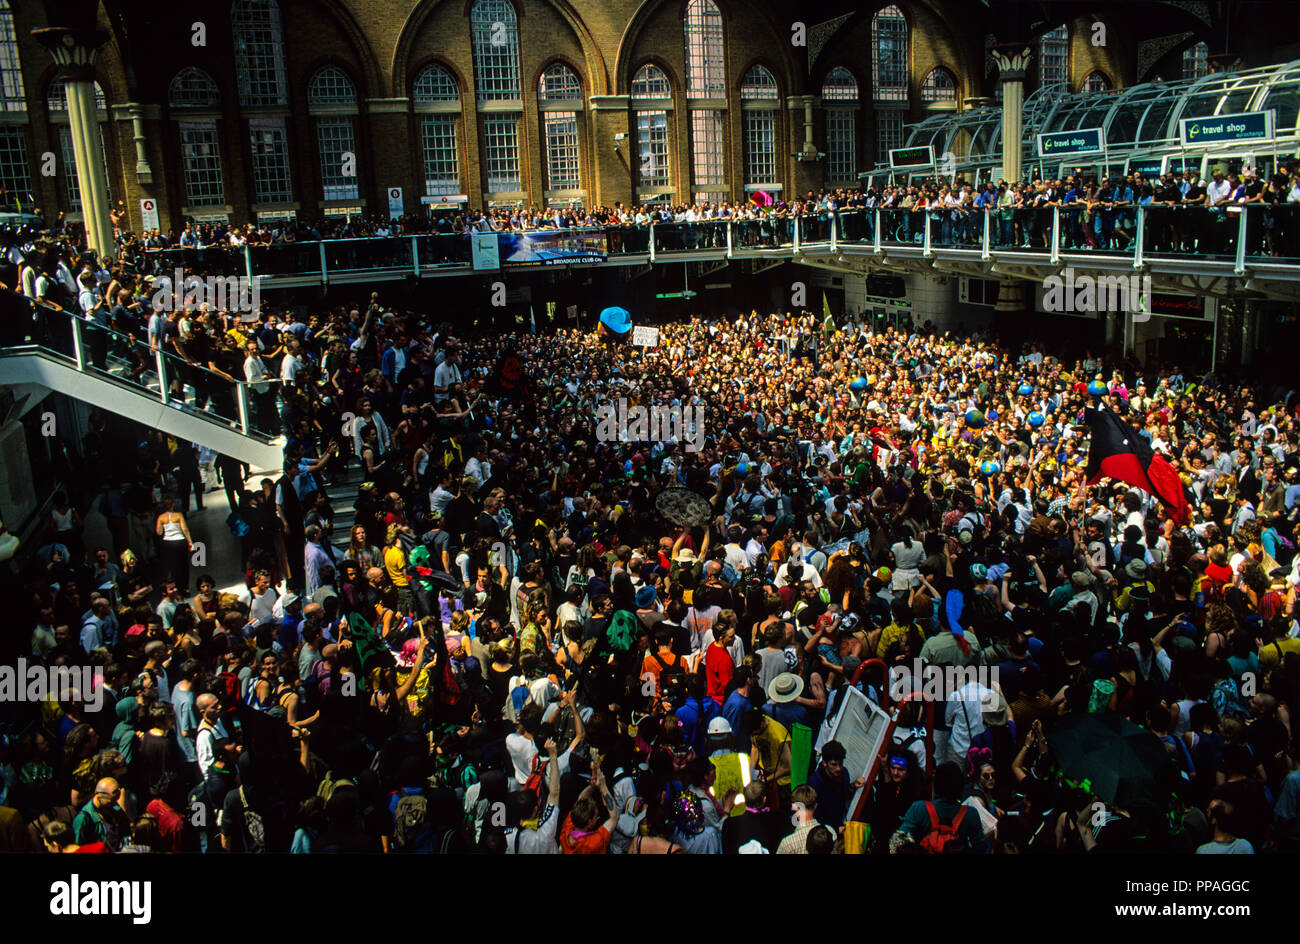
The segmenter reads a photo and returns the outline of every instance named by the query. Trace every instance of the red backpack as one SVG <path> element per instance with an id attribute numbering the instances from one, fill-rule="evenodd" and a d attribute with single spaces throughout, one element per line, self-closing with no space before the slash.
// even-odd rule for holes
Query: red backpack
<path id="1" fill-rule="evenodd" d="M 960 806 L 958 811 L 950 824 L 941 823 L 934 803 L 927 801 L 926 806 L 930 821 L 931 829 L 919 842 L 920 848 L 927 854 L 942 854 L 957 851 L 956 847 L 964 846 L 965 842 L 959 833 L 967 808 L 964 804 Z"/>

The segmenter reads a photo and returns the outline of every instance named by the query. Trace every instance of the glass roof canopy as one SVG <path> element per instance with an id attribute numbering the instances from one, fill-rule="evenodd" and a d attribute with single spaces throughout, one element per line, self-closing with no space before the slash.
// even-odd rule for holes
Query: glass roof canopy
<path id="1" fill-rule="evenodd" d="M 1294 149 L 1300 124 L 1300 59 L 1282 64 L 1170 82 L 1152 82 L 1104 92 L 1077 93 L 1060 84 L 1037 89 L 1024 103 L 1022 149 L 1025 166 L 1037 162 L 1036 140 L 1038 133 L 1100 127 L 1107 143 L 1107 158 L 1112 162 L 1181 152 L 1179 122 L 1184 118 L 1274 109 L 1276 141 Z M 957 171 L 1002 163 L 1001 107 L 985 107 L 958 114 L 940 113 L 911 126 L 906 147 L 930 146 L 937 162 L 949 151 L 955 157 Z M 1253 150 L 1262 146 L 1258 140 L 1240 145 L 1240 149 Z M 875 173 L 889 170 L 888 165 L 877 165 Z M 912 172 L 917 168 L 899 169 L 895 172 Z M 1217 150 L 1237 149 L 1220 145 Z"/>

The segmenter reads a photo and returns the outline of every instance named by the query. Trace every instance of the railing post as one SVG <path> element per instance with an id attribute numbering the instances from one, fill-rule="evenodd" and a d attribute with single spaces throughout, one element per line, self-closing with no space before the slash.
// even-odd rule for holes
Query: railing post
<path id="1" fill-rule="evenodd" d="M 1139 205 L 1136 209 L 1137 213 L 1137 229 L 1135 241 L 1133 268 L 1138 269 L 1142 268 L 1144 256 L 1144 241 L 1146 222 L 1146 215 L 1147 207 Z"/>
<path id="2" fill-rule="evenodd" d="M 164 352 L 160 349 L 155 349 L 155 366 L 159 381 L 159 391 L 161 401 L 165 404 L 169 403 L 168 393 L 169 379 L 168 381 Z"/>
<path id="3" fill-rule="evenodd" d="M 874 211 L 873 254 L 880 255 L 882 251 L 881 234 L 882 217 L 881 210 L 878 206 Z"/>
<path id="4" fill-rule="evenodd" d="M 1060 258 L 1060 206 L 1052 206 L 1052 220 L 1051 235 L 1052 245 L 1050 253 L 1050 262 L 1054 265 L 1059 264 Z"/>
<path id="5" fill-rule="evenodd" d="M 656 226 L 652 222 L 649 226 L 649 236 L 648 241 L 649 259 L 652 264 L 656 261 L 655 236 Z"/>
<path id="6" fill-rule="evenodd" d="M 247 242 L 243 247 L 243 253 L 246 272 L 246 276 L 248 280 L 248 284 L 253 284 L 253 279 L 254 275 L 252 271 L 251 247 Z"/>
<path id="7" fill-rule="evenodd" d="M 245 435 L 250 435 L 249 422 L 248 383 L 236 382 L 236 392 L 240 426 L 241 432 Z"/>
<path id="8" fill-rule="evenodd" d="M 797 253 L 800 251 L 801 239 L 800 215 L 796 214 L 793 219 L 793 229 L 792 246 L 793 252 Z"/>
<path id="9" fill-rule="evenodd" d="M 828 214 L 828 220 L 830 227 L 830 246 L 831 252 L 837 251 L 838 243 L 838 236 L 837 232 L 838 226 L 838 215 L 833 212 Z"/>
<path id="10" fill-rule="evenodd" d="M 991 258 L 990 248 L 991 242 L 991 214 L 987 206 L 983 209 L 984 215 L 984 221 L 982 238 L 981 255 L 981 260 L 987 260 Z"/>
<path id="11" fill-rule="evenodd" d="M 416 235 L 410 236 L 412 252 L 413 274 L 418 277 L 420 273 L 420 265 L 418 247 L 419 244 Z"/>
<path id="12" fill-rule="evenodd" d="M 74 359 L 78 371 L 85 371 L 85 357 L 82 334 L 82 315 L 70 313 L 71 319 Z"/>
<path id="13" fill-rule="evenodd" d="M 931 250 L 932 228 L 931 230 L 932 216 L 929 210 L 927 209 L 924 216 L 923 245 L 923 258 L 930 258 L 933 254 Z"/>
<path id="14" fill-rule="evenodd" d="M 322 284 L 328 284 L 328 274 L 326 258 L 325 244 L 323 240 L 318 243 L 320 262 Z"/>
<path id="15" fill-rule="evenodd" d="M 733 258 L 733 219 L 728 219 L 726 223 L 726 258 Z"/>
<path id="16" fill-rule="evenodd" d="M 1234 270 L 1234 274 L 1239 276 L 1245 274 L 1246 270 L 1245 262 L 1247 234 L 1247 222 L 1248 207 L 1242 206 L 1238 218 L 1238 226 L 1237 241 Z"/>

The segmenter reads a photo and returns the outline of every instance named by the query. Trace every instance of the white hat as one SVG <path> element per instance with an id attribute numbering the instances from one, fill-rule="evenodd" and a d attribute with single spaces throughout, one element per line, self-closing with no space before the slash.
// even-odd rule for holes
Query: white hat
<path id="1" fill-rule="evenodd" d="M 730 735 L 733 731 L 732 727 L 729 721 L 724 717 L 719 716 L 715 718 L 708 724 L 707 731 L 707 735 Z"/>

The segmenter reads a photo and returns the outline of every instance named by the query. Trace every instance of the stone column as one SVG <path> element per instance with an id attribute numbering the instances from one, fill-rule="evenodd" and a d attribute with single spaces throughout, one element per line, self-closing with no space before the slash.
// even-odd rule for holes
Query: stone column
<path id="1" fill-rule="evenodd" d="M 94 29 L 77 29 L 56 26 L 35 30 L 31 34 L 47 48 L 65 82 L 68 115 L 88 246 L 103 255 L 114 253 L 114 245 L 94 94 L 94 58 L 97 51 L 108 39 L 108 33 Z"/>
<path id="2" fill-rule="evenodd" d="M 1022 135 L 1025 70 L 1032 56 L 1031 48 L 1023 46 L 996 48 L 991 51 L 998 69 L 1003 92 L 1002 113 L 1002 141 L 1003 155 L 1002 176 L 1010 183 L 1018 182 L 1021 176 Z"/>

